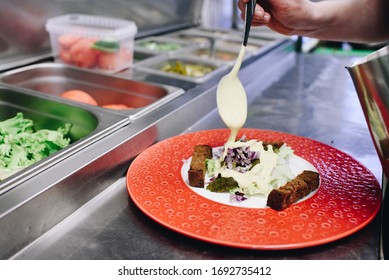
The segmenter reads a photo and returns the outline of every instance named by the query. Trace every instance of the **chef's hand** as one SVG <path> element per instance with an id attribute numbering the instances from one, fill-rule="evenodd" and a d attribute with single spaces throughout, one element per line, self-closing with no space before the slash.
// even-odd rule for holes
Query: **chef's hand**
<path id="1" fill-rule="evenodd" d="M 254 13 L 252 26 L 266 25 L 271 29 L 279 33 L 286 35 L 297 35 L 315 38 L 323 40 L 357 42 L 361 43 L 366 42 L 374 43 L 381 42 L 387 42 L 389 35 L 389 23 L 387 19 L 387 15 L 389 11 L 389 0 L 354 0 L 332 1 L 318 1 L 312 2 L 309 0 L 259 0 Z M 245 4 L 250 0 L 239 0 L 238 6 L 242 13 L 241 17 L 244 19 Z"/>
<path id="2" fill-rule="evenodd" d="M 271 29 L 285 35 L 297 35 L 309 33 L 310 29 L 313 30 L 317 28 L 313 19 L 313 7 L 311 2 L 307 0 L 262 0 L 257 2 L 260 4 L 257 4 L 254 12 L 252 26 L 259 26 L 266 25 Z M 241 11 L 241 16 L 244 21 L 245 15 L 245 9 L 246 3 L 250 0 L 238 0 L 238 6 Z"/>

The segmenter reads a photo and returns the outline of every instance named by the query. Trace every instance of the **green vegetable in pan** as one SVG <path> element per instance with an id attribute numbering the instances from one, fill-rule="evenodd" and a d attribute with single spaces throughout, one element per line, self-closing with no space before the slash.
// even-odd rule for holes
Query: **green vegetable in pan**
<path id="1" fill-rule="evenodd" d="M 0 180 L 2 180 L 40 160 L 69 145 L 70 139 L 65 137 L 70 130 L 71 124 L 67 123 L 64 127 L 61 127 L 56 130 L 43 129 L 35 131 L 33 120 L 23 118 L 23 114 L 19 112 L 15 117 L 0 122 Z"/>
<path id="2" fill-rule="evenodd" d="M 169 42 L 160 42 L 152 40 L 153 41 L 146 41 L 139 44 L 141 47 L 149 50 L 158 51 L 174 51 L 179 49 L 182 48 L 182 45 L 177 43 Z"/>
<path id="3" fill-rule="evenodd" d="M 201 77 L 214 70 L 216 68 L 215 67 L 190 63 L 186 63 L 179 61 L 174 61 L 176 62 L 168 63 L 161 68 L 162 71 L 175 73 L 178 74 L 185 76 L 194 77 Z"/>

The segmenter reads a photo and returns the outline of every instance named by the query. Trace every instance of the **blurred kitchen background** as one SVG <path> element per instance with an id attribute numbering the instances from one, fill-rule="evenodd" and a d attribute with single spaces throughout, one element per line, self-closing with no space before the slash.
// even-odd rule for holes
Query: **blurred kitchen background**
<path id="1" fill-rule="evenodd" d="M 153 35 L 200 25 L 206 27 L 229 28 L 243 28 L 240 12 L 237 8 L 236 0 L 162 0 L 158 1 L 146 0 L 141 1 L 135 0 L 0 0 L 0 71 L 47 58 L 50 54 L 50 46 L 48 34 L 45 29 L 47 19 L 61 14 L 76 13 L 110 16 L 134 21 L 138 27 L 137 38 Z M 331 51 L 335 49 L 343 51 L 367 49 L 376 49 L 381 46 L 354 45 L 345 43 L 326 43 L 325 47 L 329 46 Z M 323 43 L 316 40 L 304 38 L 305 50 L 309 51 L 315 48 L 319 47 L 321 51 L 328 51 L 328 47 L 323 49 Z"/>
<path id="2" fill-rule="evenodd" d="M 233 20 L 232 16 L 234 7 L 233 1 L 227 0 L 222 1 L 216 0 L 210 1 L 188 0 L 184 1 L 174 0 L 166 0 L 156 1 L 146 0 L 140 1 L 134 0 L 13 0 L 0 0 L 0 71 L 24 64 L 47 58 L 50 54 L 50 48 L 49 35 L 45 29 L 47 19 L 63 14 L 75 13 L 99 15 L 127 19 L 135 22 L 139 28 L 136 38 L 165 33 L 174 30 L 182 29 L 197 25 L 231 27 Z"/>

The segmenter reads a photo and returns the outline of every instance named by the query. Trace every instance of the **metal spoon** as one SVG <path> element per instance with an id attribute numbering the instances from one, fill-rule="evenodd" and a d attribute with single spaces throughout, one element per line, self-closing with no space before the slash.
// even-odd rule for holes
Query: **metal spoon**
<path id="1" fill-rule="evenodd" d="M 251 26 L 254 13 L 257 0 L 250 0 L 247 4 L 245 14 L 246 12 L 245 21 L 244 35 L 243 44 L 245 46 L 247 46 L 248 39 Z"/>
<path id="2" fill-rule="evenodd" d="M 217 106 L 219 114 L 225 124 L 231 131 L 230 136 L 225 146 L 225 154 L 227 151 L 227 147 L 236 141 L 236 137 L 239 131 L 243 126 L 247 118 L 247 98 L 245 90 L 241 82 L 238 77 L 238 73 L 244 56 L 247 43 L 256 1 L 249 1 L 246 6 L 246 14 L 245 23 L 244 38 L 239 55 L 235 64 L 230 73 L 224 76 L 220 81 L 217 88 Z"/>

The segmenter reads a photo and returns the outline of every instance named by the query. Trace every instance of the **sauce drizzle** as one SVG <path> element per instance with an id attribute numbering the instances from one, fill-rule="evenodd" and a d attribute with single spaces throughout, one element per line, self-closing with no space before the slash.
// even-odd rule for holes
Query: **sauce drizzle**
<path id="1" fill-rule="evenodd" d="M 246 47 L 242 44 L 237 60 L 230 73 L 223 77 L 220 81 L 217 88 L 217 106 L 219 114 L 225 124 L 231 131 L 229 138 L 225 144 L 225 148 L 223 158 L 225 157 L 228 148 L 236 141 L 236 137 L 239 131 L 245 124 L 247 117 L 247 96 L 244 88 L 238 77 L 238 73 L 242 63 Z"/>

